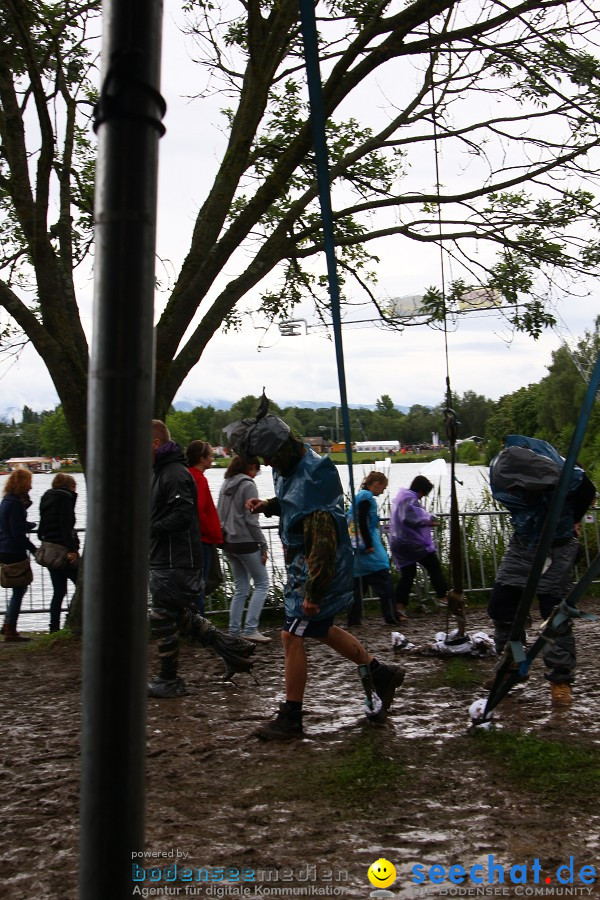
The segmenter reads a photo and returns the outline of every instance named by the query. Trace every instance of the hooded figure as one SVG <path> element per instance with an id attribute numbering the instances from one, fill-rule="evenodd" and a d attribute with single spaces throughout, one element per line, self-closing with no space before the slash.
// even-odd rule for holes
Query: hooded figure
<path id="1" fill-rule="evenodd" d="M 558 484 L 564 461 L 556 449 L 547 442 L 522 435 L 508 435 L 504 448 L 492 461 L 490 467 L 490 485 L 493 497 L 509 510 L 513 532 L 497 573 L 487 612 L 494 622 L 494 636 L 497 652 L 501 654 L 510 637 L 512 626 L 536 553 L 552 498 Z M 536 591 L 542 618 L 547 619 L 554 608 L 568 595 L 573 583 L 573 570 L 579 550 L 577 524 L 594 500 L 595 487 L 579 466 L 575 465 L 567 494 L 554 533 L 553 540 Z M 546 643 L 543 650 L 543 659 L 547 669 L 546 676 L 550 683 L 553 705 L 568 705 L 572 699 L 571 685 L 573 681 L 576 661 L 576 647 L 571 621 L 567 620 L 558 628 L 553 640 Z"/>
<path id="2" fill-rule="evenodd" d="M 251 512 L 280 516 L 280 533 L 285 552 L 287 582 L 284 591 L 286 617 L 282 633 L 285 656 L 286 699 L 274 718 L 256 730 L 256 736 L 264 740 L 290 740 L 302 737 L 302 707 L 307 675 L 307 661 L 304 639 L 310 637 L 320 641 L 359 666 L 359 673 L 368 697 L 376 694 L 378 703 L 371 702 L 370 713 L 384 715 L 392 702 L 395 690 L 403 681 L 404 671 L 398 667 L 385 666 L 372 657 L 353 636 L 333 624 L 334 616 L 349 605 L 353 598 L 353 556 L 344 509 L 343 491 L 337 470 L 329 458 L 322 458 L 292 435 L 289 426 L 276 416 L 268 415 L 268 401 L 264 392 L 256 419 L 236 421 L 225 429 L 229 443 L 238 454 L 248 457 L 260 457 L 273 468 L 276 496 L 270 500 L 249 499 L 247 507 Z"/>

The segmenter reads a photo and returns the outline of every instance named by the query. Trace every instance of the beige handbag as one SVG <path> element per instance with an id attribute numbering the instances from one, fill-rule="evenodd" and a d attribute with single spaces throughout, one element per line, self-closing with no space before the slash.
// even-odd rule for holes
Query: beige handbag
<path id="1" fill-rule="evenodd" d="M 69 565 L 68 556 L 70 552 L 66 547 L 47 541 L 41 541 L 40 547 L 35 551 L 35 559 L 38 564 L 44 567 L 55 570 L 65 568 Z"/>

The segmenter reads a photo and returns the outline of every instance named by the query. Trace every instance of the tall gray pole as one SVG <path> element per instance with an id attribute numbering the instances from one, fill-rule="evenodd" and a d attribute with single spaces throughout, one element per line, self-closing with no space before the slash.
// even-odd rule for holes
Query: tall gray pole
<path id="1" fill-rule="evenodd" d="M 161 0 L 105 0 L 103 11 L 102 87 L 94 124 L 99 138 L 95 206 L 95 277 L 94 326 L 89 385 L 87 493 L 88 503 L 84 577 L 80 896 L 86 900 L 131 898 L 132 853 L 144 848 L 145 710 L 147 625 L 147 580 L 153 367 L 153 302 L 158 149 L 164 105 L 159 93 L 162 13 Z"/>

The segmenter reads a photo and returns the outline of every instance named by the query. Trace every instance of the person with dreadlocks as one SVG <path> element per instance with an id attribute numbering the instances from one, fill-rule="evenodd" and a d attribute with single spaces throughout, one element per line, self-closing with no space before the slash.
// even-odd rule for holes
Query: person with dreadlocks
<path id="1" fill-rule="evenodd" d="M 305 641 L 306 637 L 318 640 L 357 665 L 367 698 L 365 708 L 368 715 L 381 720 L 391 705 L 395 691 L 404 680 L 404 670 L 397 666 L 387 666 L 371 656 L 355 637 L 334 624 L 334 616 L 349 607 L 353 599 L 353 556 L 343 502 L 343 491 L 337 470 L 329 458 L 322 458 L 292 435 L 289 426 L 276 416 L 267 414 L 268 401 L 264 393 L 256 419 L 234 422 L 224 429 L 235 452 L 245 457 L 261 457 L 273 470 L 276 496 L 270 500 L 250 499 L 246 505 L 253 512 L 280 516 L 280 533 L 285 553 L 287 581 L 284 591 L 285 615 L 282 638 L 284 648 L 286 697 L 275 717 L 258 728 L 255 734 L 259 739 L 289 741 L 303 736 L 303 703 L 308 671 Z"/>
<path id="2" fill-rule="evenodd" d="M 203 585 L 202 568 L 202 549 L 195 482 L 187 468 L 182 448 L 171 440 L 167 426 L 161 420 L 152 420 L 152 437 L 153 476 L 151 494 L 150 562 L 149 587 L 152 599 L 150 625 L 153 636 L 158 639 L 159 673 L 148 684 L 148 696 L 164 699 L 176 698 L 188 693 L 184 681 L 178 674 L 180 634 L 213 649 L 226 663 L 225 679 L 238 672 L 250 672 L 253 664 L 248 658 L 255 650 L 254 644 L 220 632 L 197 611 L 197 599 Z"/>

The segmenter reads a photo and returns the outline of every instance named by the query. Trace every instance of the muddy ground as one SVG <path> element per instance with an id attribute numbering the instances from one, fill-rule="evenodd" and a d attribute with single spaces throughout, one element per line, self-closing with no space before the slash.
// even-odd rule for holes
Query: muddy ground
<path id="1" fill-rule="evenodd" d="M 394 897 L 475 896 L 476 884 L 467 878 L 460 889 L 447 880 L 449 866 L 485 864 L 486 879 L 489 855 L 506 869 L 505 885 L 492 889 L 502 896 L 565 895 L 555 872 L 573 856 L 575 874 L 584 865 L 593 865 L 599 874 L 585 889 L 576 877 L 570 896 L 600 896 L 598 780 L 600 755 L 598 722 L 600 623 L 578 623 L 579 668 L 572 708 L 553 712 L 541 661 L 537 660 L 531 678 L 501 705 L 493 735 L 468 736 L 468 707 L 474 698 L 487 695 L 481 685 L 493 669 L 494 660 L 475 660 L 461 666 L 436 657 L 402 656 L 408 674 L 385 726 L 374 728 L 363 717 L 361 691 L 354 667 L 317 644 L 311 644 L 304 740 L 289 745 L 263 744 L 251 735 L 257 724 L 275 708 L 282 695 L 282 654 L 277 627 L 267 631 L 276 639 L 270 646 L 257 648 L 259 685 L 242 675 L 234 686 L 221 683 L 221 663 L 200 647 L 184 646 L 181 668 L 190 690 L 181 700 L 148 702 L 146 850 L 184 852 L 196 878 L 199 868 L 235 867 L 253 870 L 258 881 L 241 880 L 246 892 L 217 893 L 218 882 L 183 884 L 171 896 L 309 896 L 368 897 L 373 888 L 366 875 L 370 865 L 382 856 L 395 866 L 398 878 L 388 888 Z M 0 897 L 30 900 L 77 898 L 80 689 L 80 645 L 74 640 L 37 648 L 0 645 L 0 691 L 2 711 Z M 588 788 L 552 771 L 528 781 L 510 747 L 505 750 L 489 743 L 514 732 L 558 743 L 550 746 L 586 750 Z M 381 660 L 398 661 L 391 651 L 390 629 L 373 616 L 356 633 Z M 443 614 L 414 615 L 402 630 L 419 644 L 444 626 Z M 445 867 L 443 885 L 414 886 L 414 865 Z M 515 886 L 507 876 L 510 866 L 528 863 L 527 883 Z M 470 613 L 469 630 L 490 628 L 484 611 Z M 148 874 L 139 887 L 162 886 Z M 540 859 L 537 887 L 531 865 Z"/>

